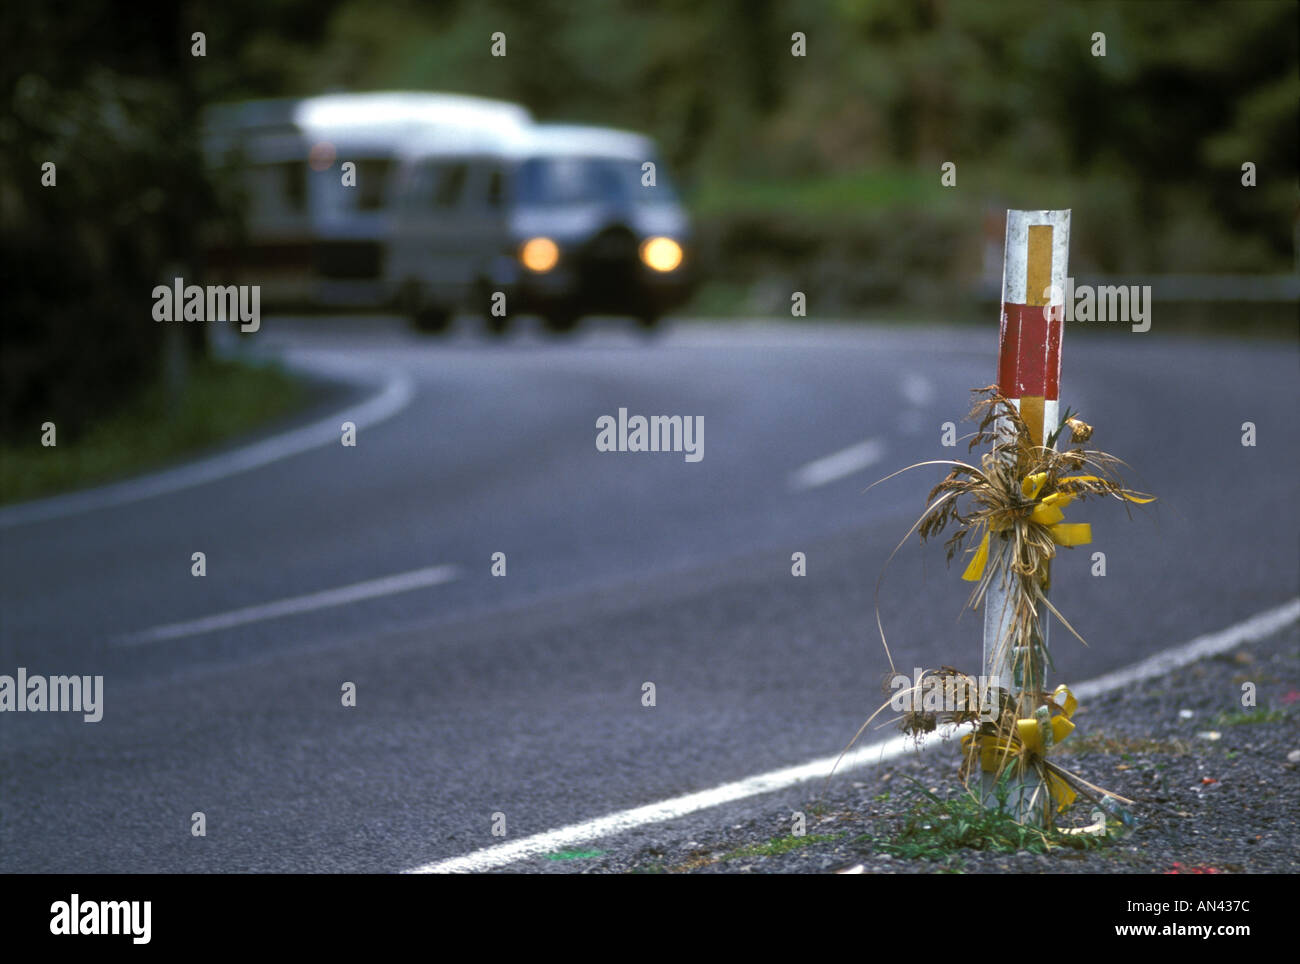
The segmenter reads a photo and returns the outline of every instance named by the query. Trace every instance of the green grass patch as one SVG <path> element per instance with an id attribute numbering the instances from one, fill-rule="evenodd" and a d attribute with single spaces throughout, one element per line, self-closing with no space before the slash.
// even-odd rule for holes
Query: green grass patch
<path id="1" fill-rule="evenodd" d="M 749 857 L 774 856 L 796 850 L 814 843 L 834 841 L 844 834 L 814 834 L 799 836 L 791 835 L 773 838 L 766 843 L 743 847 L 724 855 L 721 860 L 731 860 Z"/>
<path id="2" fill-rule="evenodd" d="M 959 855 L 964 849 L 1009 854 L 1024 851 L 1041 854 L 1057 848 L 1080 850 L 1096 849 L 1112 838 L 1069 834 L 1057 829 L 1022 825 L 1002 811 L 983 807 L 973 794 L 965 793 L 943 800 L 922 787 L 912 794 L 911 806 L 896 837 L 890 840 L 865 835 L 857 840 L 870 843 L 878 851 L 902 858 L 941 861 L 955 868 L 959 866 Z M 1108 819 L 1107 826 L 1119 831 L 1122 825 Z"/>
<path id="3" fill-rule="evenodd" d="M 120 479 L 176 461 L 294 411 L 305 402 L 308 393 L 301 382 L 277 366 L 228 361 L 209 360 L 194 366 L 181 397 L 172 400 L 161 383 L 150 387 L 72 440 L 56 436 L 57 445 L 44 448 L 35 425 L 30 442 L 0 444 L 0 503 L 21 501 Z"/>
<path id="4" fill-rule="evenodd" d="M 952 193 L 941 190 L 937 168 L 933 172 L 901 169 L 867 169 L 815 177 L 717 178 L 701 182 L 689 198 L 692 210 L 700 216 L 744 214 L 780 214 L 813 218 L 830 217 L 845 218 L 853 215 L 905 207 L 932 207 L 960 201 Z"/>
<path id="5" fill-rule="evenodd" d="M 710 318 L 719 317 L 740 316 L 748 313 L 750 296 L 747 286 L 732 282 L 714 281 L 710 280 L 703 283 L 683 311 L 693 316 Z"/>
<path id="6" fill-rule="evenodd" d="M 1218 713 L 1211 721 L 1211 726 L 1233 726 L 1271 724 L 1283 722 L 1288 719 L 1289 714 L 1280 708 L 1268 709 L 1243 709 L 1238 711 Z"/>

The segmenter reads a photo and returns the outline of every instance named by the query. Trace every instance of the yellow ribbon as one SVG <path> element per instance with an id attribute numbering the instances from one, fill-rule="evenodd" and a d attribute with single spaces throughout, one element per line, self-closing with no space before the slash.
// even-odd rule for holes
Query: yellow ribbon
<path id="1" fill-rule="evenodd" d="M 1030 520 L 1046 527 L 1054 543 L 1068 547 L 1073 547 L 1092 543 L 1090 523 L 1064 523 L 1063 508 L 1076 498 L 1076 494 L 1058 491 L 1046 496 L 1034 506 L 1030 514 Z M 986 524 L 981 541 L 961 578 L 967 581 L 977 581 L 982 578 L 987 562 L 991 534 Z M 1030 474 L 1021 482 L 1022 494 L 1026 499 L 1035 500 L 1047 480 L 1047 472 Z M 1061 479 L 1060 484 L 1075 481 L 1101 481 L 1096 476 L 1069 476 Z M 1147 503 L 1155 500 L 1118 493 L 1130 502 Z"/>
<path id="2" fill-rule="evenodd" d="M 982 771 L 990 773 L 1000 773 L 1012 761 L 1036 755 L 1043 756 L 1045 752 L 1037 719 L 1030 718 L 1016 720 L 1017 739 L 974 733 L 962 737 L 962 748 L 968 751 L 973 741 L 979 750 Z M 1060 711 L 1050 719 L 1053 745 L 1059 744 L 1071 734 L 1075 727 L 1070 718 L 1079 704 L 1065 683 L 1057 686 L 1049 705 Z M 1061 812 L 1073 803 L 1078 795 L 1065 780 L 1050 771 L 1046 774 L 1049 795 L 1057 804 L 1057 812 Z"/>

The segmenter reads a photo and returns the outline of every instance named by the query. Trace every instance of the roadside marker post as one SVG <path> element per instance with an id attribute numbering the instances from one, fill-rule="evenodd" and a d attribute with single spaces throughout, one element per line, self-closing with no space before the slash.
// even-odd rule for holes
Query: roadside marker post
<path id="1" fill-rule="evenodd" d="M 1010 400 L 1028 426 L 1034 445 L 1042 445 L 1059 424 L 1059 394 L 1065 282 L 1068 264 L 1070 211 L 1007 211 L 997 382 L 1001 394 Z M 1046 685 L 1044 658 L 1047 646 L 1047 614 L 1041 605 L 1037 616 L 1042 638 L 1007 641 L 1014 624 L 1011 609 L 1015 596 L 1007 582 L 1008 568 L 1001 565 L 984 598 L 983 672 L 1003 690 L 1013 692 L 1019 718 L 1034 718 Z M 1043 822 L 1050 813 L 1050 795 L 1035 773 L 1004 775 L 1007 812 L 1019 819 Z M 995 792 L 996 774 L 982 773 L 981 797 L 986 808 L 1000 806 Z M 1000 535 L 989 549 L 1006 557 L 1012 545 Z"/>

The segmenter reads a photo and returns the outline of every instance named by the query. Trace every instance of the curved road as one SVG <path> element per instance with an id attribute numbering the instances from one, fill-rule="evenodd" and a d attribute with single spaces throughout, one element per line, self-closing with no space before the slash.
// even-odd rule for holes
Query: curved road
<path id="1" fill-rule="evenodd" d="M 873 590 L 885 559 L 919 512 L 938 469 L 862 489 L 911 461 L 966 455 L 939 443 L 942 422 L 963 424 L 970 389 L 993 381 L 996 329 L 685 323 L 652 340 L 612 323 L 563 341 L 522 333 L 498 344 L 464 334 L 445 341 L 419 340 L 385 318 L 367 322 L 268 320 L 255 343 L 259 351 L 409 376 L 415 394 L 400 413 L 359 431 L 356 447 L 328 444 L 228 478 L 123 505 L 0 528 L 0 674 L 104 674 L 103 721 L 56 713 L 0 714 L 0 871 L 398 871 L 494 845 L 492 814 L 504 813 L 509 840 L 837 752 L 877 703 L 887 662 L 875 632 Z M 1130 482 L 1161 497 L 1150 511 L 1087 502 L 1069 517 L 1093 523 L 1095 546 L 1062 554 L 1054 569 L 1054 601 L 1091 643 L 1053 634 L 1059 677 L 1083 680 L 1287 601 L 1300 584 L 1296 345 L 1161 336 L 1157 327 L 1145 334 L 1067 331 L 1062 397 L 1098 428 L 1094 443 L 1131 463 Z M 979 664 L 980 620 L 959 614 L 968 592 L 936 544 L 919 551 L 913 538 L 887 573 L 881 611 L 899 667 Z M 596 420 L 619 412 L 704 417 L 703 455 L 597 452 Z M 670 823 L 600 844 L 608 849 L 686 830 Z M 1091 576 L 1091 551 L 1106 552 L 1107 576 Z M 791 576 L 791 553 L 806 553 L 807 577 Z M 207 576 L 191 576 L 192 552 L 206 553 Z M 1257 446 L 1241 445 L 1244 421 L 1256 423 Z M 191 836 L 193 812 L 205 813 L 207 836 Z M 342 706 L 343 683 L 355 683 L 357 706 Z M 506 577 L 491 575 L 495 552 L 506 553 Z M 656 684 L 656 706 L 641 705 L 644 682 Z M 726 807 L 700 813 L 698 820 L 727 820 Z"/>

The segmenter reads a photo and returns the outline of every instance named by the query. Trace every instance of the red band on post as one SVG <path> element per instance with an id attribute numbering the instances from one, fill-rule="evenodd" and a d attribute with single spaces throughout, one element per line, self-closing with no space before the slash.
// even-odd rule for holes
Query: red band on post
<path id="1" fill-rule="evenodd" d="M 1007 398 L 1017 399 L 1026 396 L 1039 396 L 1051 400 L 1058 400 L 1061 357 L 1060 353 L 1063 317 L 1063 305 L 1052 305 L 1050 322 L 1044 318 L 1044 307 L 1038 306 L 1004 303 L 1002 309 L 998 375 L 999 390 Z"/>
<path id="2" fill-rule="evenodd" d="M 1061 367 L 1061 349 L 1063 330 L 1063 305 L 1057 305 L 1052 307 L 1051 320 L 1047 325 L 1047 337 L 1044 388 L 1044 397 L 1048 400 L 1059 400 L 1059 387 Z"/>

